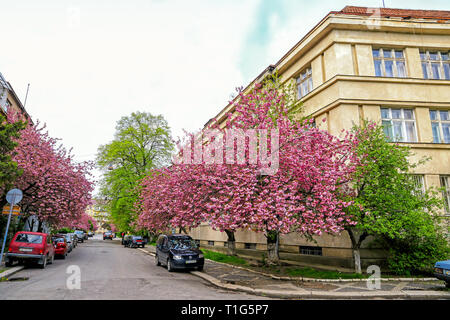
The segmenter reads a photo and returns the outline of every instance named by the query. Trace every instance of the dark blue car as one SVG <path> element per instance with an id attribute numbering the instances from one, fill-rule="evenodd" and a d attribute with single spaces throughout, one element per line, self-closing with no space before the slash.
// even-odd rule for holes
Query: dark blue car
<path id="1" fill-rule="evenodd" d="M 155 262 L 158 266 L 162 264 L 167 266 L 168 271 L 171 272 L 177 269 L 196 269 L 200 271 L 203 270 L 204 264 L 204 255 L 198 248 L 198 246 L 194 240 L 188 235 L 176 234 L 171 234 L 169 235 L 161 235 L 158 239 L 156 249 Z"/>
<path id="2" fill-rule="evenodd" d="M 450 260 L 445 260 L 447 261 L 440 261 L 435 264 L 434 273 L 435 277 L 441 280 L 445 280 L 447 288 L 450 288 Z"/>

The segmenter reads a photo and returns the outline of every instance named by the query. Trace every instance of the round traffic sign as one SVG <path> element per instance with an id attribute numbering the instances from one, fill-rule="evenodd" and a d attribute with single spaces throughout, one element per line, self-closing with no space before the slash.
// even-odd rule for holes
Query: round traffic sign
<path id="1" fill-rule="evenodd" d="M 21 190 L 19 189 L 12 189 L 7 193 L 6 198 L 7 202 L 13 205 L 17 204 L 18 203 L 22 200 L 23 196 L 23 194 Z"/>

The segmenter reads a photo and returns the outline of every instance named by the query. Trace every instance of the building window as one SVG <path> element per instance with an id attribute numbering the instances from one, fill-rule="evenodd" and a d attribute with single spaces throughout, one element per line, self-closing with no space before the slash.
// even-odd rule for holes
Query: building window
<path id="1" fill-rule="evenodd" d="M 403 109 L 385 108 L 381 108 L 382 123 L 386 137 L 391 141 L 400 142 L 417 142 L 417 137 L 415 121 L 414 113 L 412 109 Z"/>
<path id="2" fill-rule="evenodd" d="M 305 96 L 310 92 L 313 90 L 312 74 L 312 70 L 310 66 L 301 73 L 300 74 L 296 81 L 297 81 L 298 98 L 301 98 Z"/>
<path id="3" fill-rule="evenodd" d="M 245 249 L 256 249 L 256 244 L 254 243 L 245 243 L 244 246 Z"/>
<path id="4" fill-rule="evenodd" d="M 449 52 L 444 52 L 436 51 L 432 52 L 428 51 L 421 51 L 420 53 L 422 65 L 423 74 L 425 79 L 443 79 L 450 80 L 450 63 Z"/>
<path id="5" fill-rule="evenodd" d="M 433 143 L 445 143 L 450 144 L 450 111 L 434 110 L 430 110 L 430 116 L 432 128 L 433 138 Z"/>
<path id="6" fill-rule="evenodd" d="M 378 77 L 395 77 L 406 78 L 406 64 L 404 55 L 403 50 L 387 49 L 374 49 L 373 54 L 375 69 L 375 75 Z"/>
<path id="7" fill-rule="evenodd" d="M 322 247 L 304 246 L 300 246 L 299 249 L 300 254 L 311 255 L 315 255 L 322 256 Z"/>
<path id="8" fill-rule="evenodd" d="M 214 241 L 208 241 L 208 245 L 210 246 L 214 246 Z"/>
<path id="9" fill-rule="evenodd" d="M 445 211 L 447 215 L 450 215 L 450 176 L 442 176 L 440 177 L 441 185 L 442 189 L 443 187 L 443 195 L 445 207 Z"/>
<path id="10" fill-rule="evenodd" d="M 411 175 L 413 182 L 415 186 L 415 191 L 416 195 L 421 195 L 421 196 L 425 195 L 425 189 L 424 176 L 422 175 Z"/>

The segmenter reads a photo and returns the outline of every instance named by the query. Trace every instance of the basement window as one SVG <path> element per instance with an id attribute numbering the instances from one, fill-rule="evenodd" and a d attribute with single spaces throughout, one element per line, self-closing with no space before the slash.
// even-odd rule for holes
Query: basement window
<path id="1" fill-rule="evenodd" d="M 210 246 L 214 246 L 214 241 L 208 241 L 208 245 Z"/>
<path id="2" fill-rule="evenodd" d="M 322 256 L 322 247 L 304 246 L 300 246 L 299 248 L 299 252 L 300 254 L 309 255 L 313 255 Z"/>
<path id="3" fill-rule="evenodd" d="M 256 244 L 254 243 L 245 243 L 244 246 L 245 249 L 256 249 Z"/>

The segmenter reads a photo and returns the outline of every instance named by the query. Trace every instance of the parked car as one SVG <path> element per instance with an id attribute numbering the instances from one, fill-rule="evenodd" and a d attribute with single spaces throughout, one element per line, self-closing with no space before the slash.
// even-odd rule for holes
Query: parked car
<path id="1" fill-rule="evenodd" d="M 110 231 L 107 231 L 103 233 L 103 240 L 107 240 L 106 239 L 112 240 L 114 238 L 114 234 Z"/>
<path id="2" fill-rule="evenodd" d="M 47 263 L 53 263 L 55 251 L 50 234 L 34 232 L 18 231 L 14 236 L 9 245 L 8 251 L 5 255 L 5 265 L 8 267 L 12 265 L 16 260 L 20 263 L 34 262 L 38 264 L 42 269 L 46 267 Z"/>
<path id="3" fill-rule="evenodd" d="M 69 233 L 67 234 L 71 236 L 73 240 L 72 242 L 73 248 L 76 248 L 78 243 L 78 239 L 76 234 L 74 233 Z"/>
<path id="4" fill-rule="evenodd" d="M 124 245 L 124 247 L 127 247 L 132 238 L 132 235 L 125 235 L 123 239 L 122 240 L 122 245 Z"/>
<path id="5" fill-rule="evenodd" d="M 92 237 L 96 234 L 92 231 L 89 231 L 88 233 L 88 237 Z"/>
<path id="6" fill-rule="evenodd" d="M 85 239 L 85 235 L 84 231 L 80 230 L 75 230 L 75 234 L 77 235 L 78 242 L 82 242 L 83 243 Z"/>
<path id="7" fill-rule="evenodd" d="M 445 260 L 447 261 L 442 261 L 436 262 L 434 272 L 435 277 L 446 282 L 446 287 L 450 289 L 450 260 Z"/>
<path id="8" fill-rule="evenodd" d="M 128 242 L 127 246 L 131 248 L 135 248 L 140 247 L 144 248 L 145 247 L 145 243 L 142 237 L 143 236 L 131 236 L 130 240 Z"/>
<path id="9" fill-rule="evenodd" d="M 162 264 L 167 266 L 168 271 L 171 272 L 177 269 L 196 269 L 200 271 L 203 270 L 204 264 L 204 255 L 199 249 L 197 244 L 190 236 L 181 234 L 175 234 L 165 235 L 163 234 L 158 238 L 156 248 L 155 262 L 158 266 Z"/>
<path id="10" fill-rule="evenodd" d="M 73 235 L 72 235 L 68 233 L 68 234 L 63 235 L 65 236 L 68 248 L 68 253 L 69 253 L 73 250 L 74 246 L 74 241 L 75 243 L 74 239 Z"/>
<path id="11" fill-rule="evenodd" d="M 68 252 L 68 247 L 65 235 L 61 234 L 57 234 L 52 236 L 52 240 L 54 245 L 55 251 L 55 255 L 60 257 L 64 260 L 67 256 Z"/>

